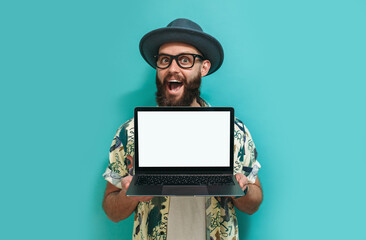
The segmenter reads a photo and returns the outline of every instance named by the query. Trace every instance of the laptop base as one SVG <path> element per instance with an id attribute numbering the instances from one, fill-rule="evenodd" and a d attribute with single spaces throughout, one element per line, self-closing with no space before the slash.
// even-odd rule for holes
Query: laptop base
<path id="1" fill-rule="evenodd" d="M 228 196 L 243 196 L 244 194 L 239 184 L 234 176 L 233 177 L 234 185 L 212 185 L 206 186 L 198 185 L 136 185 L 136 176 L 134 176 L 132 180 L 129 188 L 126 194 L 128 196 L 219 196 L 223 197 Z"/>

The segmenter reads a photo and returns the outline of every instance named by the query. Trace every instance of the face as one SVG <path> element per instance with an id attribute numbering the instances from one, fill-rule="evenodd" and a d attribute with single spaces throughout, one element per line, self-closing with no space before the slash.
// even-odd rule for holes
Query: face
<path id="1" fill-rule="evenodd" d="M 201 77 L 207 75 L 210 67 L 210 62 L 207 60 L 203 60 L 196 58 L 194 66 L 188 69 L 184 69 L 179 67 L 175 60 L 173 60 L 170 66 L 165 69 L 156 68 L 157 72 L 156 77 L 157 92 L 156 93 L 156 99 L 159 106 L 199 106 L 196 100 L 200 94 L 199 90 L 201 82 Z M 166 43 L 161 46 L 159 50 L 159 54 L 163 54 L 176 55 L 184 53 L 189 53 L 203 55 L 194 47 L 184 43 Z"/>

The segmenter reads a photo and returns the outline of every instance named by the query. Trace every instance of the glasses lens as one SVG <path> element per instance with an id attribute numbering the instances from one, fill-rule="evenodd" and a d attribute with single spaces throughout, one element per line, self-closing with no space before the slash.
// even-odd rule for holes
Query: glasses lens
<path id="1" fill-rule="evenodd" d="M 179 64 L 182 66 L 180 67 L 188 68 L 192 67 L 194 63 L 194 57 L 191 55 L 180 55 L 178 58 Z"/>
<path id="2" fill-rule="evenodd" d="M 168 55 L 159 55 L 157 59 L 157 66 L 161 68 L 163 68 L 168 67 L 171 61 L 171 57 Z"/>

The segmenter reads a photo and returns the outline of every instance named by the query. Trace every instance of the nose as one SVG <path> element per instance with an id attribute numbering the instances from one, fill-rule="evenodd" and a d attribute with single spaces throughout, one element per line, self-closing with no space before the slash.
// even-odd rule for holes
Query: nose
<path id="1" fill-rule="evenodd" d="M 173 59 L 169 67 L 168 68 L 169 71 L 174 72 L 178 72 L 178 71 L 180 68 L 177 63 L 177 61 L 176 63 L 177 59 Z"/>

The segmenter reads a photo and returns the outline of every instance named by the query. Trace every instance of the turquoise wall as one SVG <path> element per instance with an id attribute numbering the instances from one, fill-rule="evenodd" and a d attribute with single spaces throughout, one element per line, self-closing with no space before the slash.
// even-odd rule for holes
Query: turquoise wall
<path id="1" fill-rule="evenodd" d="M 225 59 L 222 67 L 218 72 L 203 79 L 202 94 L 213 106 L 234 106 L 238 117 L 243 120 L 250 130 L 257 146 L 262 167 L 260 175 L 264 191 L 264 201 L 259 211 L 251 217 L 239 212 L 240 239 L 284 240 L 327 239 L 366 239 L 364 224 L 366 195 L 364 191 L 366 159 L 366 72 L 366 32 L 366 2 L 361 0 L 253 1 L 169 1 L 165 0 L 155 1 L 19 1 L 0 2 L 0 81 L 1 198 L 0 203 L 1 239 L 83 239 L 87 240 L 114 239 L 131 239 L 133 217 L 117 224 L 108 220 L 101 207 L 105 184 L 102 174 L 107 166 L 109 146 L 118 127 L 133 115 L 133 107 L 143 105 L 154 106 L 154 70 L 145 63 L 139 54 L 138 45 L 140 38 L 150 30 L 164 26 L 177 17 L 189 18 L 199 23 L 203 29 L 221 41 L 225 51 Z"/>

